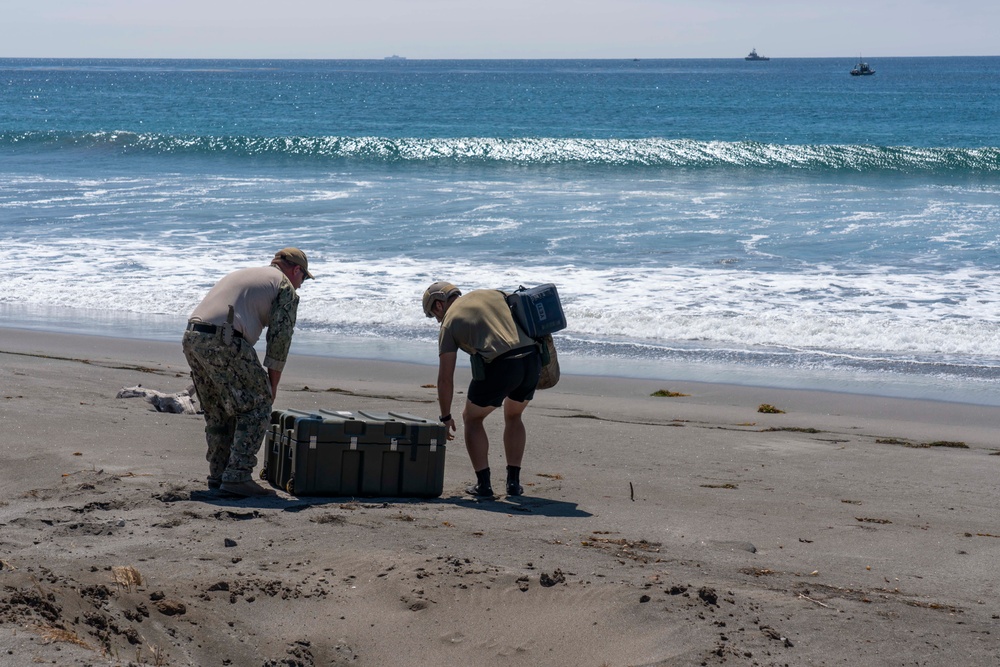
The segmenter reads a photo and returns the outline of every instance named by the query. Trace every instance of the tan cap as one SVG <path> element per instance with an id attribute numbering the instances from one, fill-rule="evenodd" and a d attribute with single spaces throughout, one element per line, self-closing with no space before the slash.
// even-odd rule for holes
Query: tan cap
<path id="1" fill-rule="evenodd" d="M 313 279 L 313 275 L 308 271 L 308 260 L 304 252 L 297 248 L 293 247 L 287 247 L 275 253 L 274 260 L 283 260 L 296 265 L 302 268 L 306 278 Z"/>
<path id="2" fill-rule="evenodd" d="M 429 286 L 424 292 L 422 300 L 424 312 L 427 317 L 434 317 L 431 308 L 436 301 L 447 301 L 454 296 L 461 296 L 461 291 L 451 283 L 444 281 L 438 281 Z"/>

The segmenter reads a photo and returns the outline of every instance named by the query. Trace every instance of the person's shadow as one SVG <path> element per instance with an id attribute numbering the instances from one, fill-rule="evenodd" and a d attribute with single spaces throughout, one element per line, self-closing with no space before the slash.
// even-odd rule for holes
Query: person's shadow
<path id="1" fill-rule="evenodd" d="M 552 517 L 575 518 L 585 518 L 593 516 L 574 503 L 535 496 L 508 496 L 488 498 L 476 498 L 466 495 L 456 495 L 434 498 L 366 497 L 336 497 L 316 496 L 290 497 L 282 495 L 258 497 L 241 497 L 210 491 L 196 490 L 187 495 L 178 493 L 170 499 L 161 498 L 165 503 L 186 500 L 205 503 L 223 508 L 232 519 L 252 519 L 260 515 L 254 509 L 280 509 L 287 512 L 299 512 L 310 508 L 334 504 L 355 503 L 390 506 L 405 505 L 429 505 L 450 504 L 474 510 L 510 514 L 521 513 Z"/>
<path id="2" fill-rule="evenodd" d="M 481 511 L 504 513 L 508 514 L 517 513 L 531 514 L 552 517 L 575 518 L 590 518 L 592 514 L 582 509 L 575 503 L 534 496 L 495 496 L 491 498 L 478 498 L 467 495 L 456 495 L 438 499 L 439 502 L 448 503 Z"/>

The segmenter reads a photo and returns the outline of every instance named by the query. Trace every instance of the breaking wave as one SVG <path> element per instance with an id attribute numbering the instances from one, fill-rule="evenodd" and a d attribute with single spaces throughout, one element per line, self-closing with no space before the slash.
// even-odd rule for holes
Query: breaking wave
<path id="1" fill-rule="evenodd" d="M 123 154 L 252 157 L 368 162 L 379 164 L 418 163 L 504 165 L 570 165 L 631 168 L 721 168 L 850 172 L 863 173 L 1000 174 L 1000 147 L 960 148 L 858 145 L 801 145 L 649 138 L 633 139 L 514 138 L 466 137 L 462 138 L 319 137 L 299 136 L 271 137 L 255 136 L 181 136 L 109 131 L 77 133 L 61 132 L 0 133 L 0 151 L 35 151 L 73 150 Z"/>

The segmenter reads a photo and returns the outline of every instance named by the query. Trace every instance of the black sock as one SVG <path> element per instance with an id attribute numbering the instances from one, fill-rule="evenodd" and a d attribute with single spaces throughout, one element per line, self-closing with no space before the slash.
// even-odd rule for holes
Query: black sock
<path id="1" fill-rule="evenodd" d="M 510 483 L 519 484 L 519 477 L 521 468 L 518 466 L 512 466 L 508 465 L 506 468 L 507 472 L 507 482 Z"/>
<path id="2" fill-rule="evenodd" d="M 476 472 L 477 480 L 480 489 L 484 489 L 491 488 L 491 477 L 490 468 L 488 467 Z"/>

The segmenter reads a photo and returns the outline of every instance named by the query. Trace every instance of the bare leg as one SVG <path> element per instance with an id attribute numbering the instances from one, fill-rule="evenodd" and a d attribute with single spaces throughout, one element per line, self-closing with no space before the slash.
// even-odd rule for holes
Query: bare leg
<path id="1" fill-rule="evenodd" d="M 520 402 L 507 398 L 503 404 L 505 424 L 503 436 L 505 455 L 509 466 L 521 467 L 522 460 L 526 444 L 526 430 L 521 416 L 529 403 L 528 401 Z"/>
<path id="2" fill-rule="evenodd" d="M 463 413 L 463 424 L 466 447 L 474 470 L 479 471 L 489 466 L 488 454 L 489 450 L 489 441 L 484 425 L 484 419 L 496 409 L 492 407 L 481 407 L 466 401 Z"/>

